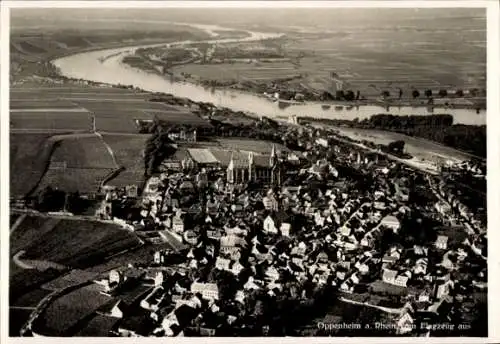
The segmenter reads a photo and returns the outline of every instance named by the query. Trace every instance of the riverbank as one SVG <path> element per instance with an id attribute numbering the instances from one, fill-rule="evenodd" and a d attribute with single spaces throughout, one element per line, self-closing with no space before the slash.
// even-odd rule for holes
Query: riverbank
<path id="1" fill-rule="evenodd" d="M 388 112 L 385 107 L 378 105 L 361 105 L 357 107 L 345 107 L 337 110 L 335 105 L 325 110 L 322 103 L 287 103 L 283 106 L 264 98 L 244 91 L 208 88 L 182 81 L 170 80 L 164 76 L 157 73 L 147 73 L 122 63 L 123 55 L 132 54 L 136 49 L 148 47 L 143 45 L 132 48 L 110 49 L 86 53 L 82 53 L 54 60 L 53 64 L 59 68 L 59 72 L 67 77 L 108 84 L 133 85 L 129 88 L 140 89 L 145 91 L 170 94 L 180 98 L 188 98 L 195 102 L 211 103 L 218 107 L 224 107 L 232 110 L 252 113 L 271 118 L 276 118 L 280 116 L 292 117 L 299 113 L 303 116 L 328 118 L 359 119 L 368 118 L 374 114 Z M 453 109 L 454 122 L 472 125 L 481 125 L 486 123 L 486 115 L 482 111 L 478 116 L 475 111 L 470 109 Z M 268 34 L 251 32 L 249 38 L 239 39 L 218 39 L 202 41 L 211 44 L 218 44 L 234 42 L 249 42 L 278 37 L 282 34 Z M 416 113 L 426 115 L 436 113 L 425 108 L 402 106 L 389 109 L 395 115 L 407 115 Z M 193 43 L 192 41 L 170 43 L 171 46 Z M 98 59 L 113 55 L 102 63 Z"/>
<path id="2" fill-rule="evenodd" d="M 239 78 L 240 68 L 247 66 L 249 70 L 256 67 L 248 63 L 215 63 L 201 64 L 193 59 L 181 62 L 172 62 L 169 69 L 157 70 L 147 67 L 156 62 L 144 55 L 125 55 L 124 59 L 131 57 L 137 58 L 143 62 L 125 62 L 131 67 L 150 73 L 152 72 L 168 80 L 173 79 L 177 82 L 183 82 L 215 90 L 232 90 L 254 95 L 273 102 L 277 101 L 288 104 L 295 105 L 320 104 L 324 107 L 341 107 L 350 108 L 362 106 L 378 106 L 390 112 L 391 108 L 406 107 L 411 107 L 417 110 L 424 108 L 429 112 L 444 110 L 464 109 L 478 112 L 486 109 L 486 99 L 482 97 L 448 95 L 444 96 L 434 96 L 431 104 L 428 97 L 413 98 L 406 96 L 399 98 L 394 97 L 384 98 L 380 96 L 370 96 L 355 100 L 338 99 L 337 96 L 323 90 L 306 87 L 301 75 L 276 77 L 259 82 L 250 78 Z M 215 69 L 213 78 L 209 78 L 196 74 L 199 68 L 205 69 L 210 68 Z M 223 74 L 232 74 L 231 70 L 236 68 L 235 77 L 229 79 L 218 72 L 221 68 L 225 70 Z M 267 69 L 272 68 L 267 66 L 265 61 L 261 65 Z M 289 82 L 300 85 L 297 87 L 288 84 Z M 261 63 L 260 59 L 256 59 L 254 63 Z M 281 67 L 275 66 L 279 71 Z M 187 43 L 186 47 L 191 46 Z"/>

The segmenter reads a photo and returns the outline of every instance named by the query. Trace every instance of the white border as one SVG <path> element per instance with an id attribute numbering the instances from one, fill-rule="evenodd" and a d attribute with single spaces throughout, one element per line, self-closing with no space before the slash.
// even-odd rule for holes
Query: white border
<path id="1" fill-rule="evenodd" d="M 500 289 L 499 282 L 500 264 L 497 245 L 500 241 L 499 222 L 496 216 L 500 210 L 500 201 L 499 178 L 495 173 L 500 170 L 500 146 L 499 67 L 500 58 L 499 51 L 500 30 L 499 25 L 499 4 L 496 0 L 474 1 L 428 1 L 421 1 L 255 1 L 139 1 L 1 1 L 1 8 L 1 74 L 1 108 L 0 145 L 1 161 L 0 173 L 2 184 L 0 188 L 1 242 L 1 296 L 0 300 L 1 310 L 0 342 L 60 343 L 65 343 L 68 338 L 8 338 L 8 275 L 9 257 L 8 253 L 9 227 L 9 169 L 8 108 L 9 94 L 8 90 L 9 78 L 9 8 L 125 8 L 195 8 L 199 7 L 212 8 L 298 8 L 315 7 L 340 8 L 344 7 L 357 8 L 452 8 L 460 7 L 473 8 L 487 8 L 487 81 L 488 99 L 487 103 L 488 143 L 488 228 L 489 278 L 488 282 L 489 338 L 337 338 L 247 338 L 203 338 L 198 340 L 230 343 L 237 342 L 251 343 L 270 342 L 290 343 L 295 342 L 332 343 L 336 342 L 349 343 L 392 343 L 396 342 L 455 343 L 475 343 L 496 342 L 500 341 L 500 331 L 497 327 L 500 322 Z M 160 340 L 173 342 L 194 343 L 198 341 L 194 338 L 157 339 L 153 338 L 135 339 L 120 338 L 120 341 L 156 343 Z M 70 338 L 71 341 L 86 343 L 115 343 L 117 338 Z"/>

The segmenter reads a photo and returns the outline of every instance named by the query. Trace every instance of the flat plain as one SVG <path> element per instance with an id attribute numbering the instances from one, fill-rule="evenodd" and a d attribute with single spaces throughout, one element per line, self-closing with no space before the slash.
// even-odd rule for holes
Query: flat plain
<path id="1" fill-rule="evenodd" d="M 25 196 L 31 191 L 39 190 L 47 186 L 54 186 L 67 191 L 95 192 L 104 179 L 120 166 L 126 168 L 117 177 L 115 183 L 122 186 L 132 183 L 140 185 L 143 180 L 142 152 L 146 136 L 140 135 L 136 120 L 151 120 L 156 119 L 175 124 L 187 124 L 204 127 L 209 125 L 208 121 L 201 118 L 183 107 L 148 101 L 152 95 L 140 91 L 103 87 L 93 87 L 82 85 L 41 85 L 36 83 L 13 87 L 11 91 L 11 108 L 10 116 L 11 134 L 11 191 L 14 196 Z M 93 118 L 95 118 L 95 129 L 103 133 L 110 142 L 108 147 L 105 140 L 88 137 L 93 128 Z M 116 164 L 113 160 L 113 154 L 124 160 Z M 58 169 L 62 162 L 67 164 L 65 169 Z"/>

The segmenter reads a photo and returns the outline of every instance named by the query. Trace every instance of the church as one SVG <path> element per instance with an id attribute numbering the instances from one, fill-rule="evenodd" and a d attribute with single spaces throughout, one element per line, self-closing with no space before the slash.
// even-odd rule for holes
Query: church
<path id="1" fill-rule="evenodd" d="M 239 184 L 257 181 L 263 184 L 269 185 L 280 186 L 282 181 L 282 177 L 283 173 L 282 168 L 282 163 L 276 152 L 275 144 L 273 146 L 269 159 L 262 159 L 265 157 L 256 155 L 252 152 L 249 152 L 247 159 L 235 159 L 233 153 L 226 171 L 227 173 L 227 182 L 230 184 Z"/>

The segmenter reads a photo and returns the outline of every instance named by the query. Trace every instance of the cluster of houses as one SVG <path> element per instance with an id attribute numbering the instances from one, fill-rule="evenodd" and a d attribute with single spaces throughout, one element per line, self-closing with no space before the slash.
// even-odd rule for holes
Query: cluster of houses
<path id="1" fill-rule="evenodd" d="M 369 294 L 398 299 L 391 307 L 398 310 L 399 317 L 394 320 L 401 333 L 411 332 L 413 327 L 409 325 L 421 318 L 443 319 L 460 287 L 458 273 L 472 255 L 481 256 L 485 247 L 485 235 L 471 237 L 465 242 L 457 244 L 444 235 L 438 235 L 434 242 L 408 247 L 402 244 L 403 219 L 416 212 L 402 186 L 390 187 L 406 173 L 394 164 L 385 164 L 335 149 L 338 158 L 358 168 L 369 169 L 376 177 L 371 190 L 358 190 L 350 186 L 349 176 L 342 175 L 332 162 L 322 158 L 297 167 L 295 179 L 284 182 L 284 171 L 273 148 L 266 169 L 265 186 L 250 188 L 249 183 L 255 174 L 250 153 L 245 164 L 238 164 L 232 155 L 225 170 L 201 168 L 194 175 L 166 169 L 160 176 L 149 178 L 142 194 L 141 228 L 169 233 L 164 241 L 172 243 L 173 238 L 182 244 L 172 250 L 157 249 L 153 254 L 150 266 L 138 277 L 129 277 L 113 272 L 108 278 L 98 282 L 105 292 L 120 300 L 123 292 L 138 285 L 148 285 L 147 292 L 137 294 L 132 306 L 121 300 L 110 313 L 122 319 L 113 332 L 123 336 L 143 336 L 216 335 L 222 328 L 243 326 L 249 315 L 256 312 L 255 298 L 308 300 L 312 295 L 307 286 L 313 286 L 313 290 L 333 290 L 347 299 Z M 486 279 L 482 268 L 472 278 L 475 289 L 485 287 Z M 433 210 L 448 215 L 450 201 L 438 200 Z M 182 263 L 172 266 L 169 259 L 171 254 L 182 255 Z M 312 147 L 324 146 L 324 142 L 312 137 Z M 368 298 L 366 305 L 387 309 Z M 142 321 L 128 321 L 138 317 Z"/>

